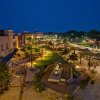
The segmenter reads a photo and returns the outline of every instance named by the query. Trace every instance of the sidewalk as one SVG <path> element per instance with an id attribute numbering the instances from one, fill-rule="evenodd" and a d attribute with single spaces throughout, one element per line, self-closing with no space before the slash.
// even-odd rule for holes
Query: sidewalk
<path id="1" fill-rule="evenodd" d="M 77 90 L 75 94 L 74 92 L 74 98 L 75 96 L 74 100 L 100 100 L 100 66 L 97 66 L 96 69 L 97 73 L 95 77 L 95 83 L 93 85 L 91 84 L 88 85 L 84 91 L 83 91 L 80 89 Z M 84 67 L 86 66 L 82 66 L 80 67 Z"/>
<path id="2" fill-rule="evenodd" d="M 4 93 L 4 94 L 0 96 L 0 100 L 19 100 L 20 91 L 20 87 L 16 87 L 12 88 L 8 91 Z M 26 91 L 23 93 L 22 98 L 21 100 L 44 100 L 42 96 L 40 95 L 37 94 L 39 93 L 34 92 L 33 87 L 30 88 Z"/>
<path id="3" fill-rule="evenodd" d="M 90 86 L 92 87 L 88 89 L 86 94 L 86 92 L 85 92 L 82 100 L 100 100 L 100 67 L 99 69 L 100 66 L 99 66 L 95 69 L 97 70 L 96 79 L 94 85 Z"/>

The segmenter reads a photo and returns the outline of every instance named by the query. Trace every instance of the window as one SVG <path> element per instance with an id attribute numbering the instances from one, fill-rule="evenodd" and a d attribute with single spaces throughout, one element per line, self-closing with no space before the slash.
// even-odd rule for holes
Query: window
<path id="1" fill-rule="evenodd" d="M 8 43 L 6 43 L 6 49 L 8 49 Z"/>
<path id="2" fill-rule="evenodd" d="M 3 51 L 3 45 L 1 45 L 1 51 Z"/>

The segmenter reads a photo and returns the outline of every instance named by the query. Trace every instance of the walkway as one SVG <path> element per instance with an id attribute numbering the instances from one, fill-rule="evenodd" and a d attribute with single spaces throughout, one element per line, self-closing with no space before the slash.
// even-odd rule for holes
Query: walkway
<path id="1" fill-rule="evenodd" d="M 23 93 L 23 97 L 19 99 L 20 91 L 20 87 L 14 87 L 16 88 L 12 88 L 7 92 L 0 96 L 0 100 L 44 100 L 42 96 L 41 95 L 39 96 L 40 95 L 36 92 L 34 92 L 33 87 L 32 87 L 28 89 L 26 89 L 28 90 Z"/>
<path id="2" fill-rule="evenodd" d="M 96 70 L 97 70 L 96 79 L 95 83 L 93 84 L 95 85 L 91 85 L 89 89 L 87 89 L 87 93 L 86 91 L 83 96 L 83 100 L 100 100 L 100 66 L 98 66 Z"/>
<path id="3" fill-rule="evenodd" d="M 84 91 L 80 89 L 78 89 L 73 93 L 74 97 L 74 100 L 100 100 L 100 66 L 99 66 L 96 68 L 97 72 L 97 73 L 95 77 L 96 77 L 95 83 L 92 85 L 93 84 L 88 84 L 88 85 Z"/>

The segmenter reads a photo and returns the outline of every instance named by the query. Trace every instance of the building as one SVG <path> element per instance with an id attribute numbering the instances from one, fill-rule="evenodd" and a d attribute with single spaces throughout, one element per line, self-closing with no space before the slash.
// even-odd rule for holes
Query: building
<path id="1" fill-rule="evenodd" d="M 15 48 L 19 48 L 19 36 L 18 35 L 14 35 L 13 38 L 13 47 Z"/>
<path id="2" fill-rule="evenodd" d="M 4 57 L 10 53 L 13 52 L 14 49 L 13 44 L 13 37 L 14 31 L 12 30 L 0 30 L 0 56 Z"/>
<path id="3" fill-rule="evenodd" d="M 28 36 L 29 37 L 32 35 L 27 31 L 23 31 L 25 32 L 22 32 L 21 36 L 22 44 L 21 42 L 22 45 L 27 44 L 28 40 Z"/>
<path id="4" fill-rule="evenodd" d="M 21 42 L 22 46 L 25 44 L 29 43 L 30 39 L 31 39 L 33 43 L 35 43 L 40 40 L 44 38 L 44 36 L 43 32 L 39 32 L 31 33 L 27 31 L 25 31 L 21 33 Z"/>
<path id="5" fill-rule="evenodd" d="M 44 36 L 43 32 L 37 32 L 34 34 L 35 38 L 36 39 L 42 39 Z"/>

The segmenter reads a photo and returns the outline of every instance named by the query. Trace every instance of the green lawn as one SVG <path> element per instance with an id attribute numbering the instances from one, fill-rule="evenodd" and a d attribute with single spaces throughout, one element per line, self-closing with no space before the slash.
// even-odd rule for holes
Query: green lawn
<path id="1" fill-rule="evenodd" d="M 33 65 L 37 67 L 43 67 L 41 66 L 47 67 L 47 66 L 56 62 L 59 62 L 65 64 L 67 63 L 63 58 L 56 53 L 52 51 L 49 50 L 49 52 L 46 56 L 41 59 L 43 60 L 38 61 Z"/>

